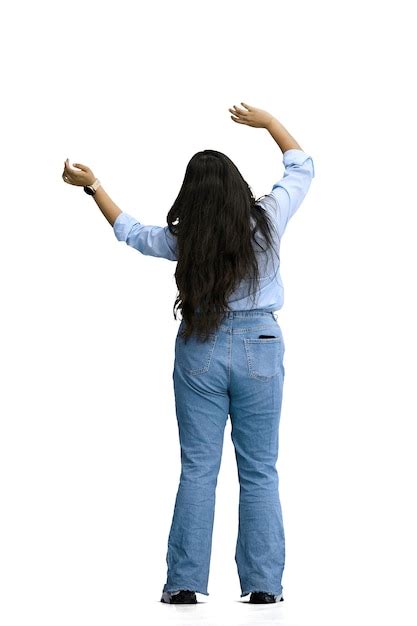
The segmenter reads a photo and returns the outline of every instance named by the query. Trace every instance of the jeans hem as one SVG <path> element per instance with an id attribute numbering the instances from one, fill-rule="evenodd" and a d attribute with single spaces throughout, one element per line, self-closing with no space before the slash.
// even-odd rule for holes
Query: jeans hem
<path id="1" fill-rule="evenodd" d="M 272 595 L 279 596 L 283 594 L 283 589 L 282 587 L 280 591 L 270 591 L 263 589 L 254 588 L 247 591 L 242 592 L 240 597 L 243 597 L 253 592 L 260 592 L 267 593 Z"/>
<path id="2" fill-rule="evenodd" d="M 182 589 L 183 590 L 187 589 L 196 592 L 194 593 L 199 593 L 204 595 L 209 596 L 209 593 L 207 591 L 203 591 L 197 588 L 193 585 L 184 584 L 184 585 L 179 586 L 171 588 L 165 588 L 164 587 L 163 592 L 174 592 L 178 591 Z"/>

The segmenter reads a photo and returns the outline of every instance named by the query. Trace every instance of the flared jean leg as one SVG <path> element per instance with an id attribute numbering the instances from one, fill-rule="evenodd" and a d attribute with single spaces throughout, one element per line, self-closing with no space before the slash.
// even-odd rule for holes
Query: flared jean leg
<path id="1" fill-rule="evenodd" d="M 253 591 L 262 591 L 277 595 L 283 593 L 282 580 L 285 562 L 285 537 L 279 489 L 279 481 L 277 468 L 280 419 L 284 376 L 283 358 L 284 344 L 280 328 L 274 320 L 263 333 L 271 336 L 269 343 L 258 338 L 260 333 L 246 332 L 242 338 L 234 337 L 233 349 L 235 366 L 232 371 L 230 414 L 232 426 L 231 437 L 234 445 L 240 485 L 239 510 L 239 523 L 235 555 L 241 588 L 241 597 Z"/>
<path id="2" fill-rule="evenodd" d="M 175 363 L 173 376 L 176 410 L 181 450 L 181 473 L 170 531 L 166 558 L 167 566 L 167 579 L 162 591 L 175 591 L 181 589 L 187 589 L 208 595 L 208 585 L 215 507 L 215 494 L 222 453 L 225 426 L 227 421 L 229 408 L 229 399 L 228 395 L 211 386 L 212 378 L 190 375 Z"/>

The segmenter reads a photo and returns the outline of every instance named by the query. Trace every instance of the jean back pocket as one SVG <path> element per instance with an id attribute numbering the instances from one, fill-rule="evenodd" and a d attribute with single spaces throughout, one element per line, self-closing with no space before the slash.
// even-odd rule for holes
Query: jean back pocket
<path id="1" fill-rule="evenodd" d="M 200 375 L 209 371 L 210 366 L 217 338 L 217 333 L 211 333 L 206 343 L 192 335 L 186 342 L 178 335 L 176 339 L 175 350 L 175 356 L 178 366 L 189 374 L 196 375 Z"/>
<path id="2" fill-rule="evenodd" d="M 268 336 L 261 336 L 254 338 L 243 338 L 247 361 L 249 376 L 263 381 L 267 381 L 279 374 L 282 361 L 282 346 L 281 337 L 266 335 Z"/>

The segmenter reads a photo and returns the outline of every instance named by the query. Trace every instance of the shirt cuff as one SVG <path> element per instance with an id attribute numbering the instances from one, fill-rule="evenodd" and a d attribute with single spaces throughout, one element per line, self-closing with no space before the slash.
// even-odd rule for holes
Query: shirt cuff
<path id="1" fill-rule="evenodd" d="M 126 241 L 128 235 L 130 231 L 134 224 L 138 223 L 138 220 L 134 217 L 125 212 L 121 212 L 117 217 L 113 224 L 113 230 L 116 237 L 119 241 Z"/>
<path id="2" fill-rule="evenodd" d="M 312 157 L 302 150 L 300 149 L 288 149 L 283 154 L 283 163 L 285 167 L 294 164 L 298 165 L 302 165 L 307 159 L 311 159 L 311 163 L 313 176 L 313 178 L 315 174 L 314 169 L 314 163 Z"/>

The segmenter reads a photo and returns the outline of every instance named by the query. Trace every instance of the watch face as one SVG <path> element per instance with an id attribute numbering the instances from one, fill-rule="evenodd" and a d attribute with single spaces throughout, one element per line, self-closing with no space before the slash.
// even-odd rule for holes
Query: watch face
<path id="1" fill-rule="evenodd" d="M 95 192 L 90 188 L 91 187 L 86 186 L 85 185 L 84 190 L 88 195 L 94 195 Z"/>

